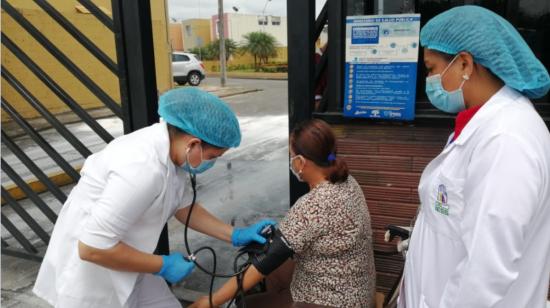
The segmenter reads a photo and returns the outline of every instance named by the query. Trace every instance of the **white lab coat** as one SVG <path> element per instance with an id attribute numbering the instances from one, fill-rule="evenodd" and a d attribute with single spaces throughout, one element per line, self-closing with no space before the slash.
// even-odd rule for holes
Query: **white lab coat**
<path id="1" fill-rule="evenodd" d="M 549 131 L 529 100 L 510 88 L 505 86 L 488 101 L 470 121 L 456 140 L 448 145 L 424 170 L 419 185 L 421 208 L 413 231 L 407 256 L 399 307 L 438 308 L 467 308 L 485 307 L 538 308 L 545 307 L 550 273 L 550 136 Z"/>
<path id="2" fill-rule="evenodd" d="M 164 286 L 146 287 L 160 290 L 158 296 L 165 297 L 166 283 L 147 274 L 114 271 L 80 259 L 77 246 L 79 240 L 92 247 L 103 249 L 111 248 L 120 241 L 143 252 L 152 253 L 156 247 L 162 229 L 166 222 L 178 209 L 191 204 L 192 192 L 188 175 L 173 163 L 169 157 L 169 138 L 166 123 L 159 123 L 113 140 L 104 150 L 88 157 L 81 171 L 81 179 L 71 192 L 59 215 L 33 291 L 51 304 L 57 307 L 138 307 L 144 293 L 137 289 L 148 283 L 160 283 Z M 148 296 L 155 296 L 149 292 Z"/>

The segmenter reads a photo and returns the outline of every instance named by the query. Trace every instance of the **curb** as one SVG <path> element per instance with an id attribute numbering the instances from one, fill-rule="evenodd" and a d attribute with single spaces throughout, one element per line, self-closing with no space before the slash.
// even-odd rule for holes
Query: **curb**
<path id="1" fill-rule="evenodd" d="M 6 132 L 10 132 L 9 136 L 12 140 L 27 134 L 20 126 L 10 119 L 9 121 L 2 122 L 2 127 Z M 53 115 L 64 125 L 77 123 L 82 121 L 73 111 L 69 111 Z M 95 108 L 85 109 L 95 120 L 107 118 L 114 116 L 113 112 L 106 107 Z M 51 124 L 41 117 L 27 119 L 26 120 L 35 130 L 39 132 L 48 129 L 52 128 Z"/>
<path id="2" fill-rule="evenodd" d="M 252 73 L 248 74 L 236 73 L 228 73 L 226 78 L 239 79 L 249 79 L 270 80 L 288 80 L 288 75 L 285 73 L 272 73 L 260 74 Z M 220 73 L 217 73 L 213 72 L 215 73 L 207 73 L 207 77 L 220 77 Z"/>
<path id="3" fill-rule="evenodd" d="M 71 184 L 75 181 L 64 172 L 61 171 L 46 175 L 56 186 L 60 187 Z M 41 181 L 36 178 L 32 178 L 25 181 L 35 193 L 39 194 L 40 193 L 48 191 L 48 189 Z M 12 198 L 14 198 L 16 201 L 27 198 L 26 194 L 15 184 L 6 187 L 6 190 Z M 1 205 L 3 206 L 7 203 L 2 197 L 1 201 Z M 75 168 L 76 171 L 80 173 L 81 167 L 80 165 L 79 167 Z"/>
<path id="4" fill-rule="evenodd" d="M 217 96 L 220 98 L 224 98 L 239 95 L 245 94 L 249 93 L 262 91 L 262 89 L 252 88 L 247 88 L 237 91 L 232 92 L 224 93 L 224 90 L 229 89 L 231 89 L 231 87 L 221 88 L 220 86 L 218 89 L 210 91 L 206 91 Z M 186 87 L 184 86 L 177 86 L 180 87 Z"/>
<path id="5" fill-rule="evenodd" d="M 51 174 L 47 174 L 48 178 L 57 186 L 60 187 L 74 183 L 74 180 L 63 171 L 59 171 Z M 210 92 L 222 98 L 262 91 L 261 89 L 253 88 L 243 89 L 238 91 L 223 93 L 223 88 L 220 88 L 221 91 L 213 91 Z M 25 181 L 30 188 L 37 194 L 48 191 L 47 187 L 38 179 L 35 176 Z M 26 194 L 15 184 L 11 184 L 5 188 L 9 195 L 17 201 L 27 198 Z M 110 117 L 115 115 L 106 107 L 103 107 L 86 110 L 93 113 L 94 120 Z M 82 121 L 73 113 L 67 112 L 62 114 L 57 115 L 63 124 L 71 124 Z M 52 127 L 41 118 L 31 119 L 29 122 L 38 132 Z M 23 130 L 19 128 L 13 123 L 1 123 L 4 130 L 6 125 L 13 131 L 16 132 L 10 138 L 16 138 L 25 134 Z M 0 205 L 4 206 L 7 203 L 2 197 Z M 74 169 L 79 173 L 82 166 L 79 166 Z"/>
<path id="6" fill-rule="evenodd" d="M 12 119 L 8 121 L 2 122 L 2 128 L 6 131 L 10 132 L 9 136 L 13 139 L 20 137 L 26 134 L 24 130 L 19 127 Z M 107 118 L 115 116 L 111 110 L 106 107 L 96 107 L 94 108 L 85 109 L 95 120 Z M 82 121 L 73 111 L 68 111 L 54 115 L 63 125 L 77 123 Z M 36 117 L 38 118 L 26 119 L 33 128 L 39 132 L 53 127 L 42 117 Z M 254 92 L 261 91 L 263 89 L 252 88 L 248 88 L 234 92 L 224 93 L 221 91 L 216 91 L 210 92 L 222 98 Z M 220 92 L 221 94 L 215 93 Z M 230 87 L 225 88 L 229 89 Z"/>
<path id="7" fill-rule="evenodd" d="M 241 91 L 232 93 L 224 94 L 219 95 L 220 98 L 222 98 L 234 96 L 239 95 L 256 92 L 263 91 L 260 89 L 248 89 Z M 214 92 L 213 94 L 215 94 Z"/>

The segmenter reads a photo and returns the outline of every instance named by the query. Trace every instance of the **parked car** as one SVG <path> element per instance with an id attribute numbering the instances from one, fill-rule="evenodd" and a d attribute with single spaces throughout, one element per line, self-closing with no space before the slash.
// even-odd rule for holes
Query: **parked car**
<path id="1" fill-rule="evenodd" d="M 205 69 L 203 64 L 194 54 L 182 52 L 172 52 L 172 68 L 173 78 L 175 82 L 181 85 L 188 83 L 192 86 L 198 86 L 205 77 Z"/>

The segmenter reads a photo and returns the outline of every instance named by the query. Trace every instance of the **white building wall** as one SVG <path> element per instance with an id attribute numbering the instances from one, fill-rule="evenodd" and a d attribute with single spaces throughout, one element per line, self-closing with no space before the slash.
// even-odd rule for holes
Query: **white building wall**
<path id="1" fill-rule="evenodd" d="M 257 31 L 263 31 L 269 33 L 274 36 L 277 41 L 278 46 L 283 47 L 287 47 L 287 18 L 279 16 L 259 15 L 252 15 L 232 13 L 226 13 L 228 29 L 226 31 L 228 37 L 238 43 L 242 43 L 246 34 Z M 267 25 L 259 25 L 259 20 L 265 20 L 264 16 L 267 20 Z M 212 21 L 211 27 L 216 30 L 216 25 Z M 218 37 L 218 33 L 216 31 L 216 38 Z M 212 19 L 216 21 L 216 18 Z"/>

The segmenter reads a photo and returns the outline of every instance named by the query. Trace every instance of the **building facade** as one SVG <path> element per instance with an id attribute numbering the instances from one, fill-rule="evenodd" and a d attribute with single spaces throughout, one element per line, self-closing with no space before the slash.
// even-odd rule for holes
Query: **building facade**
<path id="1" fill-rule="evenodd" d="M 210 19 L 189 19 L 181 22 L 182 30 L 184 50 L 188 51 L 190 49 L 198 47 L 203 47 L 207 45 L 211 42 L 210 27 Z"/>
<path id="2" fill-rule="evenodd" d="M 262 31 L 270 34 L 274 36 L 279 47 L 287 47 L 287 18 L 284 16 L 258 15 L 230 13 L 224 13 L 224 33 L 226 38 L 231 39 L 238 43 L 243 43 L 245 35 L 251 32 Z M 212 15 L 210 22 L 210 28 L 212 40 L 218 39 L 219 35 L 218 30 L 218 15 Z"/>
<path id="3" fill-rule="evenodd" d="M 52 19 L 33 0 L 19 0 L 10 2 L 27 20 L 43 34 L 62 52 L 66 55 L 107 94 L 116 102 L 120 102 L 120 91 L 118 77 L 109 70 Z M 40 63 L 42 69 L 50 76 L 76 101 L 85 109 L 104 107 L 103 103 L 55 58 L 12 18 L 2 9 L 1 19 L 2 33 L 16 44 L 21 47 L 22 51 L 32 59 Z M 58 11 L 87 37 L 112 60 L 116 62 L 116 52 L 115 41 L 113 33 L 99 22 L 87 9 L 75 1 L 51 0 L 47 2 Z M 172 87 L 170 48 L 168 34 L 168 26 L 166 12 L 166 1 L 151 1 L 151 12 L 157 87 L 159 92 L 164 92 Z M 40 102 L 44 102 L 47 109 L 54 114 L 67 112 L 71 109 L 59 99 L 46 85 L 39 81 L 21 61 L 6 48 L 2 48 L 2 66 L 12 73 L 22 84 L 30 88 L 32 93 Z M 8 83 L 3 78 L 1 84 L 3 97 L 13 104 L 19 113 L 26 119 L 39 117 L 39 113 L 25 101 L 23 97 Z M 106 14 L 112 16 L 111 0 L 98 0 L 93 2 Z M 8 115 L 2 112 L 2 121 L 9 121 Z"/>
<path id="4" fill-rule="evenodd" d="M 182 23 L 176 22 L 177 23 L 172 22 L 169 26 L 169 38 L 172 51 L 183 51 L 184 49 L 183 38 Z"/>

